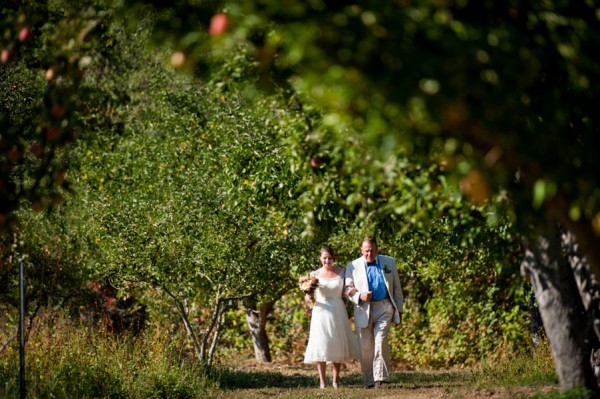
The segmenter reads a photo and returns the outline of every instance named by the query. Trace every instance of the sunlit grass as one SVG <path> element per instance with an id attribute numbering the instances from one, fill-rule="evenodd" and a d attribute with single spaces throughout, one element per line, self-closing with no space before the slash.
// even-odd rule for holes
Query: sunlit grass
<path id="1" fill-rule="evenodd" d="M 243 398 L 247 399 L 270 398 L 339 398 L 410 397 L 410 392 L 433 393 L 450 398 L 477 398 L 481 392 L 505 392 L 500 397 L 573 399 L 586 398 L 585 390 L 559 393 L 552 359 L 547 344 L 542 344 L 534 351 L 511 355 L 503 360 L 486 361 L 477 369 L 432 370 L 412 371 L 401 370 L 391 373 L 389 384 L 378 390 L 365 390 L 357 364 L 342 371 L 341 389 L 319 389 L 316 369 L 305 365 L 284 364 L 279 367 L 260 366 L 254 369 L 245 368 L 233 360 L 209 369 L 192 360 L 184 349 L 185 341 L 171 340 L 168 334 L 158 329 L 146 332 L 142 339 L 101 333 L 72 325 L 64 320 L 42 322 L 33 329 L 26 347 L 26 374 L 28 397 L 65 398 L 215 398 L 224 399 Z M 18 342 L 14 341 L 0 356 L 0 398 L 19 398 L 19 373 Z"/>
<path id="2" fill-rule="evenodd" d="M 29 338 L 26 348 L 26 384 L 28 397 L 65 398 L 149 398 L 153 397 L 168 398 L 206 398 L 215 385 L 208 377 L 204 367 L 190 361 L 170 342 L 159 334 L 144 338 L 118 337 L 71 326 L 67 323 L 60 322 L 50 327 L 46 326 L 35 330 Z M 0 398 L 19 398 L 19 358 L 17 341 L 0 356 Z"/>
<path id="3" fill-rule="evenodd" d="M 542 341 L 538 346 L 528 351 L 523 351 L 519 353 L 513 354 L 500 360 L 483 362 L 480 370 L 476 372 L 474 376 L 477 382 L 481 385 L 493 385 L 512 386 L 557 384 L 558 382 L 550 349 L 547 341 Z"/>

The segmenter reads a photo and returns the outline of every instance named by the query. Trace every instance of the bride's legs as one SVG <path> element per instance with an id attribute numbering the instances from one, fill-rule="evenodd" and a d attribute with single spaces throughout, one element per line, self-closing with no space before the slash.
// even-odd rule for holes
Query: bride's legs
<path id="1" fill-rule="evenodd" d="M 341 363 L 333 363 L 333 382 L 332 384 L 334 388 L 338 388 L 339 382 L 339 376 L 341 365 Z"/>
<path id="2" fill-rule="evenodd" d="M 319 376 L 320 384 L 320 388 L 325 388 L 326 386 L 326 362 L 317 362 L 317 368 Z"/>

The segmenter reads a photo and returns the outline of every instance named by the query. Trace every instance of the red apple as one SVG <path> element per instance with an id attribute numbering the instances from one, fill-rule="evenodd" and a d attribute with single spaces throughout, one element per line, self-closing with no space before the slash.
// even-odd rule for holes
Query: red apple
<path id="1" fill-rule="evenodd" d="M 0 60 L 2 63 L 6 63 L 10 58 L 12 54 L 12 51 L 9 49 L 3 49 L 1 52 L 0 56 Z"/>
<path id="2" fill-rule="evenodd" d="M 30 150 L 36 157 L 40 157 L 43 153 L 43 149 L 44 150 L 42 145 L 36 142 L 35 142 L 30 145 Z"/>
<path id="3" fill-rule="evenodd" d="M 60 136 L 60 130 L 57 128 L 53 126 L 50 127 L 46 129 L 46 138 L 51 141 L 58 139 Z"/>
<path id="4" fill-rule="evenodd" d="M 63 184 L 66 178 L 66 171 L 62 170 L 61 170 L 56 173 L 56 182 L 59 184 Z"/>
<path id="5" fill-rule="evenodd" d="M 61 118 L 65 113 L 65 109 L 63 105 L 61 104 L 54 104 L 52 107 L 52 115 L 56 117 L 57 118 Z"/>
<path id="6" fill-rule="evenodd" d="M 30 29 L 27 27 L 23 27 L 19 33 L 18 37 L 19 41 L 23 42 L 27 40 L 30 37 L 31 33 Z"/>
<path id="7" fill-rule="evenodd" d="M 175 51 L 171 56 L 171 62 L 172 66 L 176 68 L 180 68 L 185 64 L 186 58 L 186 57 L 184 53 L 180 51 Z"/>
<path id="8" fill-rule="evenodd" d="M 8 153 L 7 155 L 8 159 L 14 162 L 15 162 L 21 157 L 21 153 L 16 145 L 14 145 Z"/>
<path id="9" fill-rule="evenodd" d="M 51 68 L 49 68 L 45 73 L 45 79 L 49 81 L 53 79 L 54 75 L 54 70 Z"/>
<path id="10" fill-rule="evenodd" d="M 228 26 L 229 22 L 229 18 L 225 13 L 220 13 L 215 15 L 211 18 L 209 30 L 209 34 L 212 36 L 218 36 L 225 32 Z"/>

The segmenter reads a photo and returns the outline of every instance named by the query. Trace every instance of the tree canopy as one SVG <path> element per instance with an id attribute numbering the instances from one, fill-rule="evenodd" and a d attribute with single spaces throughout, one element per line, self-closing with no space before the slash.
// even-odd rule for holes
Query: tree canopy
<path id="1" fill-rule="evenodd" d="M 464 194 L 476 203 L 491 201 L 493 195 L 509 193 L 517 215 L 534 215 L 541 210 L 553 215 L 576 233 L 595 271 L 599 271 L 596 249 L 599 235 L 598 170 L 591 149 L 599 146 L 593 104 L 597 88 L 591 83 L 597 78 L 598 12 L 592 2 L 578 3 L 537 1 L 525 3 L 464 1 L 458 2 L 363 2 L 355 4 L 293 1 L 283 4 L 275 1 L 202 3 L 179 1 L 176 6 L 151 3 L 167 16 L 157 27 L 158 38 L 172 38 L 190 65 L 206 65 L 208 50 L 212 57 L 224 56 L 231 49 L 242 45 L 259 64 L 266 82 L 289 85 L 313 100 L 323 111 L 323 125 L 316 134 L 320 138 L 326 137 L 332 153 L 345 153 L 344 163 L 359 167 L 364 159 L 363 146 L 384 159 L 391 154 L 425 154 L 454 172 Z M 221 12 L 227 22 L 225 31 L 210 31 L 211 17 Z M 307 138 L 298 138 L 299 143 L 308 143 Z"/>
<path id="2" fill-rule="evenodd" d="M 530 234 L 530 227 L 549 217 L 575 234 L 593 272 L 600 277 L 600 194 L 594 150 L 598 148 L 598 124 L 594 108 L 600 64 L 597 58 L 600 12 L 591 0 L 577 5 L 564 1 L 501 2 L 485 1 L 369 1 L 357 3 L 312 1 L 178 1 L 91 0 L 77 6 L 58 0 L 10 5 L 0 12 L 3 21 L 0 111 L 0 159 L 2 163 L 0 223 L 5 232 L 14 228 L 18 208 L 49 209 L 75 184 L 79 209 L 62 222 L 73 223 L 71 231 L 46 224 L 38 232 L 19 231 L 32 244 L 43 242 L 42 234 L 53 234 L 73 246 L 67 262 L 79 263 L 88 253 L 102 275 L 161 287 L 179 306 L 184 317 L 193 313 L 182 304 L 211 305 L 224 298 L 248 298 L 272 305 L 293 283 L 294 275 L 314 267 L 310 254 L 317 242 L 331 241 L 350 259 L 363 233 L 378 235 L 388 253 L 397 257 L 412 290 L 415 325 L 439 327 L 433 338 L 411 337 L 425 347 L 438 337 L 451 340 L 448 331 L 468 331 L 455 340 L 473 340 L 479 328 L 503 337 L 518 335 L 526 294 L 518 279 L 517 236 Z M 463 311 L 478 300 L 488 316 L 473 323 L 460 322 Z M 439 365 L 466 358 L 459 345 L 435 358 Z M 23 224 L 34 228 L 37 219 L 23 209 Z M 150 48 L 142 36 L 151 31 L 159 44 Z M 482 353 L 492 346 L 488 339 L 474 343 Z M 434 280 L 447 275 L 447 286 Z M 443 306 L 450 297 L 457 308 Z M 188 77 L 175 74 L 172 69 L 190 73 Z M 4 250 L 12 245 L 5 235 Z M 41 250 L 35 259 L 47 259 Z"/>

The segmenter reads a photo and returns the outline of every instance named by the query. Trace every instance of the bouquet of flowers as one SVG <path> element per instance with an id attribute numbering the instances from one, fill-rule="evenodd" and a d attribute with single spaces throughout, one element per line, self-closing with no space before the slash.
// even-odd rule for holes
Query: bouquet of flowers
<path id="1" fill-rule="evenodd" d="M 317 277 L 309 275 L 306 275 L 299 278 L 299 286 L 300 290 L 304 292 L 306 294 L 312 295 L 317 287 L 318 287 L 319 281 Z"/>

